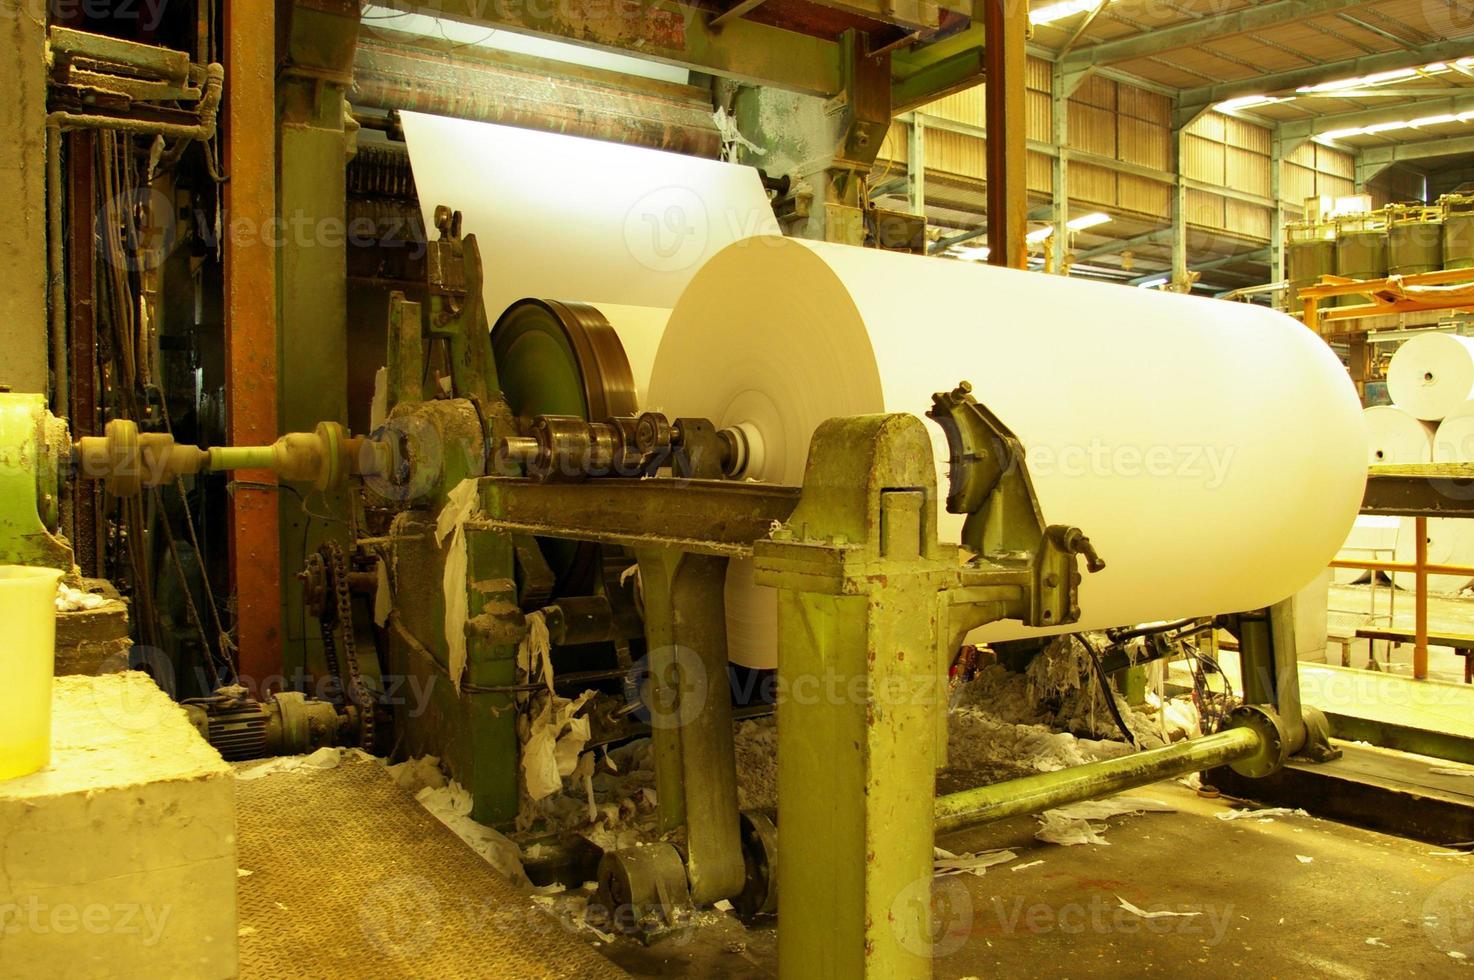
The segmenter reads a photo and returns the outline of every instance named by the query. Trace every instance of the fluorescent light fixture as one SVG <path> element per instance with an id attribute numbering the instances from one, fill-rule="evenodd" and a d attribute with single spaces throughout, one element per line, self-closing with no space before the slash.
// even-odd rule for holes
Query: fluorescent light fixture
<path id="1" fill-rule="evenodd" d="M 1440 115 L 1428 116 L 1413 120 L 1407 124 L 1411 127 L 1429 126 L 1457 122 L 1459 117 L 1453 114 L 1442 114 Z"/>
<path id="2" fill-rule="evenodd" d="M 1385 83 L 1417 77 L 1420 73 L 1429 73 L 1447 70 L 1447 64 L 1436 62 L 1419 68 L 1411 68 L 1399 69 L 1301 87 L 1296 91 L 1304 93 L 1331 92 L 1350 89 L 1374 86 Z"/>
<path id="3" fill-rule="evenodd" d="M 1037 244 L 1051 237 L 1053 233 L 1053 226 L 1045 226 L 1045 227 L 1037 229 L 1026 234 L 1026 241 L 1030 244 Z"/>
<path id="4" fill-rule="evenodd" d="M 988 257 L 990 253 L 990 248 L 985 245 L 981 246 L 962 248 L 955 248 L 952 252 L 954 257 L 962 260 L 977 261 L 985 261 Z"/>
<path id="5" fill-rule="evenodd" d="M 1407 121 L 1391 121 L 1370 125 L 1362 128 L 1362 133 L 1366 135 L 1372 135 L 1384 132 L 1408 128 L 1411 124 Z"/>
<path id="6" fill-rule="evenodd" d="M 1317 138 L 1325 140 L 1337 140 L 1348 137 L 1362 135 L 1363 131 L 1360 127 L 1347 128 L 1330 130 L 1317 135 Z"/>
<path id="7" fill-rule="evenodd" d="M 1101 212 L 1092 212 L 1070 220 L 1066 226 L 1071 230 L 1078 231 L 1094 227 L 1112 221 L 1111 216 Z"/>
<path id="8" fill-rule="evenodd" d="M 1161 277 L 1145 281 L 1138 284 L 1138 288 L 1149 289 L 1154 289 L 1168 284 L 1170 280 L 1168 277 Z"/>
<path id="9" fill-rule="evenodd" d="M 1030 22 L 1036 25 L 1047 24 L 1090 11 L 1097 6 L 1097 0 L 1056 0 L 1056 2 L 1047 3 L 1030 11 Z"/>
<path id="10" fill-rule="evenodd" d="M 1467 67 L 1474 66 L 1474 57 L 1466 57 L 1458 59 L 1454 64 L 1459 67 Z"/>

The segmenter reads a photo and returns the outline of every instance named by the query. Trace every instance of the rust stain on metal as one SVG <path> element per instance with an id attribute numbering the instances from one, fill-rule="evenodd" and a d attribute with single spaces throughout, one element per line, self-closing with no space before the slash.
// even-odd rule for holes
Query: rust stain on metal
<path id="1" fill-rule="evenodd" d="M 225 161 L 229 180 L 225 187 L 225 273 L 227 416 L 229 441 L 240 446 L 273 443 L 277 433 L 276 257 L 268 235 L 275 217 L 275 106 L 273 45 L 261 41 L 274 35 L 273 7 L 241 0 L 226 0 Z M 238 487 L 231 497 L 231 576 L 236 608 L 236 639 L 242 683 L 255 692 L 282 674 L 279 514 L 276 493 L 269 489 Z M 276 484 L 276 476 L 268 471 L 240 471 L 236 482 Z"/>

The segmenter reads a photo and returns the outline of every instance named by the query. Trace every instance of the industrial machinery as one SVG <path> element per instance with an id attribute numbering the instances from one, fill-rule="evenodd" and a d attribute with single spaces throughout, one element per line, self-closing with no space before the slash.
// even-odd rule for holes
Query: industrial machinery
<path id="1" fill-rule="evenodd" d="M 191 708 L 197 724 L 229 758 L 347 743 L 405 755 L 438 754 L 472 795 L 476 820 L 508 826 L 528 803 L 518 759 L 528 732 L 529 694 L 545 687 L 539 656 L 554 658 L 558 679 L 607 688 L 586 705 L 603 742 L 649 730 L 654 744 L 661 843 L 604 853 L 599 869 L 600 900 L 633 911 L 633 925 L 658 934 L 692 905 L 732 900 L 747 914 L 771 913 L 783 895 L 780 955 L 785 976 L 929 975 L 930 902 L 901 900 L 931 880 L 932 834 L 1064 804 L 1222 763 L 1256 777 L 1325 742 L 1299 707 L 1290 606 L 1230 618 L 1243 647 L 1248 700 L 1218 733 L 1123 758 L 936 798 L 934 773 L 945 760 L 947 672 L 968 631 L 1003 618 L 1045 628 L 1077 621 L 1083 572 L 1105 567 L 1083 530 L 1045 520 L 1019 441 L 964 383 L 937 392 L 927 416 L 947 433 L 951 485 L 940 499 L 926 422 L 903 413 L 829 419 L 813 435 L 801 488 L 741 480 L 753 448 L 742 429 L 719 429 L 708 420 L 637 411 L 626 357 L 609 325 L 592 309 L 545 301 L 518 304 L 492 333 L 481 300 L 481 264 L 474 236 L 461 236 L 459 214 L 440 207 L 428 256 L 426 302 L 391 297 L 386 422 L 366 437 L 326 423 L 268 446 L 197 449 L 119 419 L 72 446 L 40 403 L 21 402 L 4 437 L 11 497 L 32 502 L 35 526 L 7 535 L 14 560 L 48 561 L 56 486 L 73 473 L 125 496 L 191 473 L 253 468 L 324 489 L 358 489 L 353 546 L 323 545 L 302 572 L 308 606 L 321 623 L 332 675 L 316 702 L 297 693 L 225 688 Z M 807 676 L 833 676 L 863 697 L 777 703 L 780 740 L 778 828 L 795 846 L 779 861 L 773 814 L 739 812 L 724 608 L 727 563 L 751 557 L 759 583 L 778 591 L 778 690 Z M 937 501 L 968 516 L 960 543 L 937 540 Z M 403 680 L 428 696 L 415 712 L 392 689 Z"/>

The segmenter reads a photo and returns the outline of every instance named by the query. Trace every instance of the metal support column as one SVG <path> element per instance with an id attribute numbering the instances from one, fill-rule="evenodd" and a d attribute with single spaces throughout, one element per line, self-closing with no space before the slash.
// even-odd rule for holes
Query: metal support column
<path id="1" fill-rule="evenodd" d="M 95 314 L 95 276 L 94 155 L 95 133 L 77 130 L 68 136 L 67 266 L 71 335 L 69 420 L 74 437 L 101 434 L 97 406 L 97 372 Z M 101 576 L 101 527 L 99 487 L 92 481 L 70 481 L 67 493 L 67 514 L 63 525 L 74 547 L 76 561 L 84 576 Z"/>
<path id="2" fill-rule="evenodd" d="M 1189 131 L 1195 122 L 1210 109 L 1206 106 L 1179 104 L 1173 110 L 1173 134 L 1175 149 L 1175 168 L 1173 190 L 1172 225 L 1172 288 L 1183 293 L 1191 291 L 1193 276 L 1189 264 L 1187 206 L 1190 180 L 1187 171 L 1187 151 Z"/>
<path id="3" fill-rule="evenodd" d="M 986 81 L 985 88 L 986 169 L 989 263 L 1022 269 L 1027 267 L 1027 187 L 1026 50 L 1029 27 L 1028 5 L 1007 0 L 983 0 Z"/>
<path id="4" fill-rule="evenodd" d="M 925 174 L 926 158 L 925 148 L 926 140 L 926 127 L 924 117 L 919 112 L 912 115 L 909 131 L 907 169 L 908 199 L 910 212 L 924 217 L 926 212 Z"/>
<path id="5" fill-rule="evenodd" d="M 284 231 L 277 252 L 280 328 L 278 332 L 278 423 L 284 431 L 310 431 L 321 421 L 348 423 L 348 380 L 346 163 L 354 126 L 347 115 L 345 96 L 350 85 L 359 22 L 356 2 L 295 4 L 286 28 L 288 60 L 279 73 L 277 100 L 279 109 L 278 203 Z M 283 575 L 280 586 L 283 621 L 283 668 L 287 676 L 323 676 L 326 670 L 319 629 L 303 612 L 303 591 L 293 574 L 326 539 L 347 543 L 348 495 L 339 489 L 315 498 L 312 509 L 340 518 L 332 522 L 311 518 L 295 495 L 280 494 L 279 513 Z"/>
<path id="6" fill-rule="evenodd" d="M 276 257 L 270 241 L 276 218 L 275 6 L 271 4 L 226 0 L 224 8 L 226 53 L 225 116 L 225 242 L 224 281 L 227 427 L 230 444 L 267 445 L 277 438 Z M 253 691 L 281 676 L 281 576 L 276 492 L 239 483 L 276 484 L 274 472 L 242 471 L 231 497 L 230 557 L 240 678 Z"/>
<path id="7" fill-rule="evenodd" d="M 1426 567 L 1428 563 L 1428 537 L 1427 516 L 1419 515 L 1414 518 L 1415 546 L 1415 563 L 1419 569 L 1415 574 L 1415 631 L 1413 657 L 1413 674 L 1415 679 L 1424 680 L 1428 675 L 1428 581 Z"/>
<path id="8" fill-rule="evenodd" d="M 1174 132 L 1176 164 L 1172 211 L 1172 284 L 1175 289 L 1185 292 L 1190 288 L 1189 281 L 1186 214 L 1188 191 L 1184 172 L 1186 164 L 1186 127 L 1181 127 Z"/>
<path id="9" fill-rule="evenodd" d="M 1051 97 L 1052 121 L 1052 138 L 1056 151 L 1052 160 L 1051 189 L 1051 216 L 1053 228 L 1051 247 L 1051 261 L 1047 265 L 1055 274 L 1068 275 L 1069 231 L 1069 187 L 1068 183 L 1069 161 L 1068 132 L 1069 97 L 1070 84 L 1060 66 L 1057 62 L 1052 70 Z"/>
<path id="10" fill-rule="evenodd" d="M 1284 282 L 1286 276 L 1285 255 L 1285 203 L 1283 199 L 1282 177 L 1285 148 L 1284 142 L 1277 133 L 1272 136 L 1271 151 L 1270 195 L 1274 203 L 1271 232 L 1270 254 L 1271 282 Z"/>
<path id="11" fill-rule="evenodd" d="M 0 342 L 6 354 L 0 382 L 19 392 L 47 393 L 49 361 L 47 307 L 48 283 L 46 181 L 47 126 L 46 6 L 20 0 L 0 0 L 0 88 L 6 94 L 0 105 L 0 172 L 6 175 L 7 220 L 0 222 L 0 252 L 6 256 L 4 277 L 0 281 Z"/>

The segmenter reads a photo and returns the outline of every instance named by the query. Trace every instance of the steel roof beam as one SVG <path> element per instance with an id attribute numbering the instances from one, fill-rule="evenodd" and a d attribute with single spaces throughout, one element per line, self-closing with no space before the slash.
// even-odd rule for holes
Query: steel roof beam
<path id="1" fill-rule="evenodd" d="M 1368 0 L 1276 0 L 1276 2 L 1256 4 L 1230 13 L 1157 29 L 1077 50 L 1065 59 L 1066 69 L 1073 70 L 1147 57 L 1182 48 L 1195 46 L 1221 38 L 1280 26 L 1294 21 L 1365 5 Z"/>
<path id="2" fill-rule="evenodd" d="M 1282 139 L 1309 139 L 1326 132 L 1443 115 L 1454 115 L 1474 111 L 1474 90 L 1466 90 L 1465 94 L 1447 98 L 1394 105 L 1374 109 L 1320 116 L 1280 123 L 1277 129 Z M 1395 139 L 1400 130 L 1388 130 L 1384 138 Z"/>
<path id="3" fill-rule="evenodd" d="M 1387 71 L 1420 67 L 1426 64 L 1468 56 L 1474 52 L 1474 42 L 1465 40 L 1439 41 L 1413 49 L 1365 56 L 1327 64 L 1182 90 L 1180 104 L 1184 106 L 1207 106 L 1231 99 L 1254 95 L 1271 95 L 1300 87 L 1317 85 Z"/>

